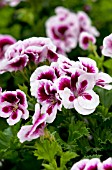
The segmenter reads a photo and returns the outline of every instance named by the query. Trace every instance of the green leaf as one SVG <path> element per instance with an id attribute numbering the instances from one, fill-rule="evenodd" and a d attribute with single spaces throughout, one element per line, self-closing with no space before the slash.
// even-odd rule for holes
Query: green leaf
<path id="1" fill-rule="evenodd" d="M 0 131 L 0 149 L 8 150 L 6 149 L 9 148 L 10 144 L 10 141 L 12 137 L 12 135 L 11 128 L 9 128 L 5 129 L 2 133 L 2 131 Z"/>
<path id="2" fill-rule="evenodd" d="M 89 136 L 89 132 L 87 128 L 86 127 L 85 123 L 83 121 L 79 121 L 75 122 L 72 118 L 70 125 L 69 126 L 69 132 L 68 143 L 73 142 L 73 141 L 78 139 L 84 136 Z"/>
<path id="3" fill-rule="evenodd" d="M 57 142 L 55 141 L 44 140 L 42 141 L 38 141 L 38 143 L 36 143 L 36 147 L 37 149 L 34 153 L 34 155 L 38 157 L 38 159 L 44 159 L 48 161 L 49 162 L 50 162 L 54 159 L 55 155 L 59 153 L 61 150 L 61 149 Z"/>
<path id="4" fill-rule="evenodd" d="M 98 87 L 95 89 L 96 91 L 99 95 L 101 104 L 108 108 L 110 108 L 110 107 L 112 104 L 112 90 L 108 90 Z"/>
<path id="5" fill-rule="evenodd" d="M 73 158 L 74 158 L 78 156 L 76 153 L 68 151 L 65 152 L 64 151 L 61 157 L 61 163 L 60 161 L 61 165 L 61 168 L 65 166 L 65 164 Z"/>
<path id="6" fill-rule="evenodd" d="M 107 60 L 102 64 L 107 68 L 112 69 L 112 59 L 109 59 Z"/>

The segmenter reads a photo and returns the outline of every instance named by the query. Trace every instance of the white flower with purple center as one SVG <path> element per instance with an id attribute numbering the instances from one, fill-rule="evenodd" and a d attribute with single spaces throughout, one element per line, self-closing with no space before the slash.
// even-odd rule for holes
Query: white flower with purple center
<path id="1" fill-rule="evenodd" d="M 47 113 L 48 115 L 47 120 L 46 118 L 46 122 L 50 123 L 54 121 L 55 117 L 56 119 L 57 110 L 61 110 L 62 104 L 61 105 L 61 100 L 58 93 L 57 94 L 56 86 L 55 88 L 54 83 L 49 80 L 46 80 L 42 79 L 44 80 L 35 81 L 35 84 L 31 84 L 31 94 L 37 98 L 37 100 L 42 106 L 42 111 L 43 113 Z"/>
<path id="2" fill-rule="evenodd" d="M 64 76 L 60 77 L 56 82 L 58 93 L 59 91 L 60 96 L 62 99 L 62 103 L 65 108 L 69 108 L 69 109 L 74 107 L 78 113 L 82 114 L 83 115 L 87 115 L 94 112 L 95 108 L 98 106 L 99 102 L 99 96 L 92 90 L 95 84 L 95 81 L 93 76 L 89 74 L 81 74 L 81 72 L 80 71 L 76 71 L 75 73 L 70 76 L 72 77 Z"/>
<path id="3" fill-rule="evenodd" d="M 79 44 L 80 48 L 84 49 L 82 50 L 87 50 L 89 46 L 90 41 L 93 45 L 94 44 L 96 43 L 96 38 L 91 34 L 87 32 L 82 32 L 79 37 Z"/>
<path id="4" fill-rule="evenodd" d="M 46 125 L 46 116 L 47 116 L 46 114 L 42 114 L 40 109 L 40 105 L 37 103 L 35 106 L 35 112 L 32 118 L 33 119 L 32 121 L 32 125 L 28 125 L 22 126 L 20 130 L 17 135 L 17 136 L 22 144 L 24 142 L 26 141 L 30 141 L 34 139 L 36 139 L 43 135 L 44 135 L 44 129 Z"/>
<path id="5" fill-rule="evenodd" d="M 110 35 L 105 37 L 103 41 L 103 45 L 102 54 L 105 56 L 112 57 L 112 34 L 110 34 Z"/>
<path id="6" fill-rule="evenodd" d="M 28 106 L 26 96 L 21 90 L 18 90 L 14 91 L 8 91 L 1 93 L 0 110 L 0 117 L 7 118 L 7 121 L 9 125 L 13 125 L 20 121 L 21 118 L 26 120 L 29 116 L 29 113 L 27 109 Z"/>

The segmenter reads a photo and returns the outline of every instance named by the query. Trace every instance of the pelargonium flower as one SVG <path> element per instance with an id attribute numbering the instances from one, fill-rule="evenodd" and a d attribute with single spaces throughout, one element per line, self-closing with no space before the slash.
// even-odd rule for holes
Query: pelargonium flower
<path id="1" fill-rule="evenodd" d="M 98 73 L 98 71 L 99 71 L 95 61 L 89 58 L 85 57 L 78 57 L 79 60 L 83 66 L 83 68 L 82 68 L 85 72 L 90 73 Z"/>
<path id="2" fill-rule="evenodd" d="M 0 60 L 4 58 L 4 56 L 5 52 L 8 47 L 16 42 L 16 39 L 9 35 L 5 35 L 1 34 L 0 37 Z"/>
<path id="3" fill-rule="evenodd" d="M 57 61 L 58 57 L 59 56 L 55 53 L 56 51 L 56 47 L 52 42 L 50 39 L 51 38 L 37 37 L 31 37 L 33 38 L 29 38 L 23 41 L 23 46 L 24 44 L 25 52 L 23 52 L 29 56 L 29 60 L 33 60 L 34 62 L 38 64 L 40 62 L 42 62 L 46 60 L 47 58 L 50 62 L 55 61 Z"/>
<path id="4" fill-rule="evenodd" d="M 98 170 L 112 170 L 112 158 L 111 157 L 101 163 L 98 164 Z"/>
<path id="5" fill-rule="evenodd" d="M 64 54 L 64 52 L 69 52 L 74 48 L 76 47 L 78 39 L 79 27 L 77 19 L 76 14 L 71 12 L 68 10 L 62 7 L 58 7 L 54 10 L 56 11 L 56 15 L 50 18 L 46 21 L 46 30 L 47 36 L 51 38 L 51 39 L 57 47 L 57 50 L 59 47 L 59 51 L 63 53 L 61 54 Z"/>
<path id="6" fill-rule="evenodd" d="M 16 42 L 16 43 L 12 45 L 6 50 L 4 59 L 1 62 L 0 73 L 2 74 L 4 72 L 8 71 L 10 72 L 20 70 L 24 68 L 27 64 L 29 60 L 27 55 L 24 52 L 24 47 L 22 43 L 22 41 L 20 41 Z"/>
<path id="7" fill-rule="evenodd" d="M 42 113 L 40 109 L 40 105 L 37 103 L 35 106 L 35 112 L 32 118 L 32 125 L 28 125 L 22 126 L 20 130 L 17 134 L 17 136 L 22 144 L 24 142 L 26 141 L 30 141 L 39 137 L 43 135 L 44 135 L 44 129 L 46 125 L 46 117 L 47 115 Z"/>
<path id="8" fill-rule="evenodd" d="M 31 83 L 31 92 L 32 96 L 36 96 L 34 97 L 38 99 L 37 100 L 42 106 L 42 113 L 47 113 L 48 116 L 47 117 L 46 122 L 50 123 L 54 121 L 55 117 L 56 119 L 57 110 L 61 110 L 62 104 L 61 105 L 61 100 L 58 93 L 57 92 L 56 88 L 53 83 L 52 81 L 43 79 L 42 80 L 38 80 L 34 82 L 36 83 Z"/>
<path id="9" fill-rule="evenodd" d="M 84 170 L 84 169 L 86 165 L 89 161 L 89 159 L 85 159 L 81 160 L 73 165 L 71 169 L 72 170 Z"/>
<path id="10" fill-rule="evenodd" d="M 85 170 L 97 170 L 98 168 L 98 164 L 100 163 L 100 159 L 98 158 L 93 158 L 89 160 L 86 165 L 84 169 Z"/>
<path id="11" fill-rule="evenodd" d="M 44 65 L 42 66 L 37 68 L 32 74 L 30 78 L 30 83 L 35 83 L 36 80 L 43 80 L 41 79 L 51 80 L 53 83 L 54 81 L 57 77 L 55 73 L 55 71 L 52 67 Z"/>
<path id="12" fill-rule="evenodd" d="M 57 89 L 59 93 L 62 100 L 62 103 L 65 108 L 75 108 L 77 112 L 83 115 L 87 115 L 94 112 L 95 108 L 98 106 L 99 102 L 99 96 L 92 90 L 95 84 L 94 76 L 90 74 L 83 74 L 79 71 L 81 70 L 77 70 L 70 76 L 72 77 L 65 76 L 61 76 L 61 77 L 57 79 L 56 83 Z"/>
<path id="13" fill-rule="evenodd" d="M 54 61 L 57 61 L 58 57 L 58 54 L 54 51 L 56 51 L 56 47 L 51 41 L 49 38 L 35 37 L 31 37 L 33 38 L 29 38 L 22 41 L 20 40 L 14 44 L 9 47 L 8 50 L 6 50 L 4 59 L 1 62 L 0 72 L 1 74 L 7 71 L 11 72 L 13 71 L 22 70 L 30 61 L 34 61 L 37 64 L 46 60 L 47 58 L 50 62 Z"/>
<path id="14" fill-rule="evenodd" d="M 89 46 L 89 44 L 90 42 L 94 44 L 96 43 L 96 41 L 95 37 L 91 34 L 87 32 L 82 32 L 79 37 L 79 44 L 80 48 L 84 49 L 82 50 L 87 50 Z"/>
<path id="15" fill-rule="evenodd" d="M 110 35 L 105 37 L 103 41 L 103 45 L 102 54 L 105 56 L 112 57 L 112 34 L 110 34 Z"/>
<path id="16" fill-rule="evenodd" d="M 26 96 L 21 90 L 18 90 L 14 91 L 6 91 L 1 93 L 0 102 L 0 117 L 7 118 L 7 121 L 9 125 L 13 125 L 20 121 L 21 118 L 26 120 L 29 116 L 29 113 L 27 109 L 28 106 Z"/>
<path id="17" fill-rule="evenodd" d="M 112 89 L 112 85 L 109 83 L 112 83 L 112 77 L 106 73 L 102 72 L 98 72 L 100 71 L 98 69 L 95 61 L 89 58 L 83 57 L 78 57 L 79 60 L 83 66 L 83 69 L 85 72 L 93 74 L 94 78 L 96 82 L 96 86 L 99 86 L 108 90 Z"/>
<path id="18" fill-rule="evenodd" d="M 86 159 L 80 160 L 80 161 L 75 163 L 72 167 L 71 170 L 112 170 L 112 158 L 108 158 L 108 159 L 102 162 L 101 162 L 99 158 L 94 158 L 90 159 Z"/>
<path id="19" fill-rule="evenodd" d="M 79 34 L 82 32 L 87 32 L 91 34 L 96 37 L 99 36 L 99 33 L 95 27 L 91 25 L 91 20 L 87 14 L 83 11 L 79 11 L 77 14 L 78 22 L 79 22 L 79 26 L 80 32 L 79 30 L 80 33 Z"/>

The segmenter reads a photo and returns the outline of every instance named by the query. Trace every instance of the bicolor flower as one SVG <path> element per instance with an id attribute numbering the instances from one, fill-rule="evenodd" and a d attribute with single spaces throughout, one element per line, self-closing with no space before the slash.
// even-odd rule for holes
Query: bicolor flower
<path id="1" fill-rule="evenodd" d="M 99 36 L 99 33 L 95 27 L 91 25 L 91 23 L 92 25 L 91 20 L 87 14 L 83 11 L 79 11 L 77 14 L 77 18 L 78 18 L 80 33 L 78 34 L 81 35 L 79 34 L 83 32 L 87 32 L 91 34 L 96 37 Z"/>
<path id="2" fill-rule="evenodd" d="M 103 41 L 103 45 L 102 54 L 105 56 L 112 57 L 112 34 L 110 34 L 110 35 L 105 37 Z"/>
<path id="3" fill-rule="evenodd" d="M 20 130 L 17 135 L 17 136 L 22 144 L 23 142 L 27 141 L 30 141 L 34 139 L 36 139 L 43 135 L 44 135 L 44 129 L 46 125 L 46 116 L 47 116 L 46 114 L 42 114 L 41 112 L 40 105 L 37 103 L 35 106 L 35 112 L 32 118 L 32 125 L 28 125 L 22 126 Z"/>
<path id="4" fill-rule="evenodd" d="M 2 60 L 0 69 L 0 73 L 1 71 L 2 73 L 8 71 L 10 72 L 20 70 L 24 68 L 27 64 L 29 60 L 27 55 L 25 54 L 24 53 L 24 47 L 22 43 L 22 41 L 19 41 L 9 47 L 7 51 L 6 49 L 5 56 L 4 60 Z"/>
<path id="5" fill-rule="evenodd" d="M 18 90 L 14 91 L 8 91 L 1 93 L 0 108 L 0 117 L 7 118 L 7 121 L 9 125 L 13 125 L 20 121 L 21 118 L 26 120 L 29 116 L 29 113 L 27 109 L 28 106 L 26 96 L 21 90 Z"/>
<path id="6" fill-rule="evenodd" d="M 49 80 L 53 82 L 54 82 L 54 81 L 57 77 L 55 73 L 55 71 L 52 67 L 44 65 L 42 66 L 37 68 L 32 74 L 30 78 L 30 83 L 32 83 L 30 84 L 35 83 L 36 80 L 40 80 L 44 79 Z"/>
<path id="7" fill-rule="evenodd" d="M 98 68 L 95 61 L 89 58 L 85 57 L 78 57 L 79 60 L 83 66 L 82 68 L 85 72 L 90 73 L 98 73 Z"/>
<path id="8" fill-rule="evenodd" d="M 78 113 L 82 114 L 83 115 L 87 115 L 94 112 L 95 108 L 98 106 L 99 102 L 99 96 L 92 90 L 95 84 L 95 81 L 93 76 L 89 74 L 81 74 L 80 70 L 78 70 L 73 74 L 72 73 L 71 77 L 65 76 L 60 77 L 56 82 L 57 87 L 61 98 L 62 98 L 62 104 L 63 104 L 65 108 L 69 108 L 69 109 L 74 107 Z"/>
<path id="9" fill-rule="evenodd" d="M 1 34 L 0 37 L 0 62 L 2 58 L 3 60 L 5 56 L 4 57 L 5 52 L 8 47 L 16 42 L 16 39 L 9 35 L 5 35 Z"/>
<path id="10" fill-rule="evenodd" d="M 86 165 L 89 161 L 89 159 L 85 159 L 81 160 L 73 165 L 71 169 L 72 170 L 84 170 L 84 169 Z"/>
<path id="11" fill-rule="evenodd" d="M 78 39 L 79 27 L 77 19 L 76 14 L 71 12 L 68 10 L 61 7 L 58 7 L 54 10 L 56 11 L 56 15 L 50 18 L 46 21 L 46 30 L 47 36 L 51 38 L 51 39 L 57 47 L 57 50 L 59 47 L 59 51 L 63 53 L 61 54 L 64 54 L 64 52 L 69 52 L 74 48 L 76 47 Z"/>
<path id="12" fill-rule="evenodd" d="M 99 73 L 95 75 L 96 85 L 97 86 L 99 86 L 105 89 L 110 90 L 112 89 L 112 85 L 109 83 L 112 83 L 112 77 L 106 73 L 100 72 Z"/>
<path id="13" fill-rule="evenodd" d="M 89 160 L 86 165 L 84 169 L 85 170 L 97 170 L 98 168 L 98 164 L 100 163 L 100 159 L 98 158 L 93 158 Z"/>
<path id="14" fill-rule="evenodd" d="M 112 170 L 112 158 L 111 157 L 101 163 L 98 164 L 98 170 Z"/>
<path id="15" fill-rule="evenodd" d="M 87 50 L 89 46 L 90 41 L 93 45 L 94 44 L 96 43 L 96 38 L 91 34 L 87 32 L 82 32 L 79 37 L 79 44 L 80 48 L 84 49 L 82 50 Z"/>
<path id="16" fill-rule="evenodd" d="M 57 111 L 57 110 L 61 110 L 62 104 L 61 105 L 61 100 L 58 93 L 57 92 L 56 88 L 53 83 L 49 80 L 44 80 L 44 79 L 39 81 L 38 80 L 34 82 L 36 83 L 35 84 L 31 84 L 31 94 L 37 98 L 37 100 L 42 106 L 42 111 L 43 113 L 47 113 L 48 115 L 47 120 L 46 118 L 46 122 L 50 123 L 53 122 L 56 117 Z"/>
<path id="17" fill-rule="evenodd" d="M 40 62 L 42 62 L 46 60 L 47 58 L 50 62 L 53 61 L 57 61 L 58 57 L 58 54 L 54 53 L 56 52 L 56 47 L 52 42 L 50 39 L 51 38 L 39 37 L 31 37 L 33 38 L 29 38 L 23 41 L 23 43 L 25 50 L 25 55 L 26 53 L 29 57 L 29 60 L 33 60 L 34 62 L 38 64 Z"/>

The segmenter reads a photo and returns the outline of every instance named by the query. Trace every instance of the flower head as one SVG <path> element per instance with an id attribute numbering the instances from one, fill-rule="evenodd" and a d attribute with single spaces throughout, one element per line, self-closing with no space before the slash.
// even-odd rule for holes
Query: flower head
<path id="1" fill-rule="evenodd" d="M 0 106 L 0 117 L 7 118 L 8 118 L 7 121 L 9 125 L 13 125 L 20 121 L 21 117 L 23 119 L 27 119 L 29 117 L 29 113 L 27 109 L 28 105 L 27 104 L 26 95 L 21 90 L 18 90 L 14 91 L 9 91 L 3 92 L 1 93 Z"/>

